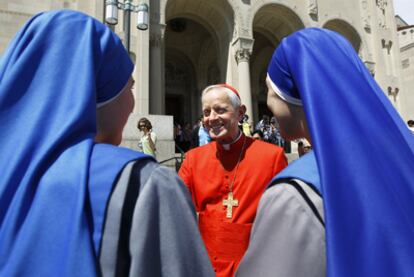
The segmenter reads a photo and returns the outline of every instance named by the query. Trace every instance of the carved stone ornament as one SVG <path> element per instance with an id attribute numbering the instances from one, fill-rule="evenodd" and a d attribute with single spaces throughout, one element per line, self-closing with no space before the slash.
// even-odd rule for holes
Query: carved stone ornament
<path id="1" fill-rule="evenodd" d="M 317 16 L 318 14 L 318 7 L 317 0 L 309 0 L 308 9 L 308 11 L 309 15 L 313 15 Z"/>
<path id="2" fill-rule="evenodd" d="M 388 42 L 384 39 L 382 39 L 382 47 L 383 49 L 387 49 L 387 53 L 390 54 L 390 51 L 392 47 L 393 43 L 390 39 Z"/>
<path id="3" fill-rule="evenodd" d="M 249 50 L 245 49 L 240 49 L 236 51 L 236 53 L 235 58 L 238 64 L 241 62 L 249 62 L 250 57 L 250 53 Z"/>
<path id="4" fill-rule="evenodd" d="M 364 63 L 367 68 L 373 77 L 374 75 L 375 77 L 375 62 L 369 61 L 364 61 Z"/>
<path id="5" fill-rule="evenodd" d="M 376 0 L 376 4 L 383 12 L 384 14 L 385 12 L 385 11 L 387 4 L 387 0 Z"/>
<path id="6" fill-rule="evenodd" d="M 399 93 L 399 89 L 397 86 L 393 91 L 392 87 L 388 87 L 388 96 L 392 96 L 395 103 L 397 101 L 397 97 Z"/>
<path id="7" fill-rule="evenodd" d="M 371 29 L 371 16 L 368 10 L 368 5 L 367 0 L 362 0 L 361 4 L 362 8 L 362 15 L 361 20 L 362 18 L 363 27 L 366 31 L 370 31 Z"/>
<path id="8" fill-rule="evenodd" d="M 377 6 L 381 11 L 381 13 L 378 18 L 378 26 L 383 29 L 385 29 L 387 28 L 387 24 L 385 14 L 385 12 L 387 4 L 387 0 L 376 0 L 376 4 Z"/>
<path id="9" fill-rule="evenodd" d="M 363 27 L 365 30 L 370 31 L 371 29 L 370 17 L 369 15 L 365 15 L 362 17 Z"/>
<path id="10" fill-rule="evenodd" d="M 401 64 L 402 64 L 402 68 L 405 69 L 409 67 L 410 67 L 410 60 L 408 59 L 404 59 Z"/>

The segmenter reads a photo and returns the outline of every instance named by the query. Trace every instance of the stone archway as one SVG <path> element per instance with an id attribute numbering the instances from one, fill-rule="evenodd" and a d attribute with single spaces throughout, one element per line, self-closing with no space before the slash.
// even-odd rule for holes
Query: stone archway
<path id="1" fill-rule="evenodd" d="M 285 6 L 276 4 L 270 4 L 261 7 L 254 16 L 253 23 L 253 36 L 255 41 L 252 54 L 250 59 L 251 75 L 251 88 L 253 101 L 254 121 L 258 122 L 263 114 L 271 115 L 271 112 L 267 108 L 266 102 L 267 96 L 267 89 L 265 84 L 265 80 L 267 72 L 267 66 L 275 49 L 281 40 L 281 39 L 298 30 L 304 28 L 304 25 L 300 19 L 292 10 Z"/>
<path id="2" fill-rule="evenodd" d="M 229 47 L 233 32 L 233 11 L 226 1 L 219 0 L 203 1 L 203 2 L 191 0 L 169 0 L 165 8 L 166 22 L 165 36 L 166 86 L 166 108 L 171 111 L 176 110 L 173 115 L 184 122 L 193 122 L 198 118 L 201 113 L 200 94 L 202 90 L 208 85 L 219 82 L 223 82 L 226 78 L 227 63 Z M 174 68 L 179 71 L 183 66 L 189 70 L 182 70 L 181 74 L 187 74 L 187 77 L 180 79 L 184 82 L 188 82 L 190 84 L 183 84 L 176 80 L 174 76 L 174 72 L 169 71 L 168 65 L 170 69 Z M 180 109 L 169 107 L 170 104 L 175 106 L 174 101 L 167 102 L 177 96 L 180 93 L 184 108 Z M 177 114 L 179 109 L 184 115 Z"/>
<path id="3" fill-rule="evenodd" d="M 323 26 L 323 28 L 329 29 L 337 32 L 344 36 L 352 45 L 356 52 L 359 53 L 359 52 L 361 48 L 361 38 L 360 36 L 353 26 L 341 19 L 334 19 L 327 21 Z"/>
<path id="4" fill-rule="evenodd" d="M 197 95 L 199 74 L 197 73 L 199 56 L 202 51 L 202 44 L 211 44 L 212 37 L 206 29 L 198 23 L 190 19 L 184 18 L 174 18 L 167 21 L 165 37 L 165 51 L 166 109 L 167 114 L 174 116 L 174 121 L 178 122 L 182 125 L 186 122 L 194 122 L 196 115 L 195 109 L 199 107 L 197 99 Z M 212 62 L 216 56 L 216 50 L 213 48 L 209 54 Z M 168 101 L 173 99 L 177 99 L 178 96 L 179 101 Z"/>

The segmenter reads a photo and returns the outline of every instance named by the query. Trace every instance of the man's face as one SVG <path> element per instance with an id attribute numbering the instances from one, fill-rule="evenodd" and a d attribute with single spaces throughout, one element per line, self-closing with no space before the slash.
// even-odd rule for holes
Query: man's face
<path id="1" fill-rule="evenodd" d="M 202 98 L 203 121 L 206 128 L 209 133 L 210 137 L 220 143 L 229 143 L 235 140 L 239 132 L 238 123 L 241 120 L 244 113 L 241 108 L 234 108 L 224 88 L 213 88 L 205 94 Z"/>

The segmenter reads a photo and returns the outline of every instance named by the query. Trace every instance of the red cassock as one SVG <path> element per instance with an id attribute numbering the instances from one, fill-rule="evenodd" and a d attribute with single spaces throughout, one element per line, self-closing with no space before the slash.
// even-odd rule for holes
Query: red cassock
<path id="1" fill-rule="evenodd" d="M 254 220 L 259 200 L 270 180 L 288 164 L 282 148 L 268 143 L 252 139 L 242 135 L 238 141 L 230 145 L 228 149 L 215 142 L 193 149 L 188 152 L 179 172 L 180 176 L 191 192 L 192 198 L 199 216 L 199 228 L 217 276 L 234 276 L 237 267 L 247 248 L 252 224 Z M 238 202 L 238 206 L 232 208 L 232 218 L 226 218 L 226 208 L 223 204 L 223 200 L 228 200 L 230 185 L 235 175 L 235 179 L 232 188 L 233 196 Z M 235 170 L 244 144 L 245 144 L 237 171 Z"/>

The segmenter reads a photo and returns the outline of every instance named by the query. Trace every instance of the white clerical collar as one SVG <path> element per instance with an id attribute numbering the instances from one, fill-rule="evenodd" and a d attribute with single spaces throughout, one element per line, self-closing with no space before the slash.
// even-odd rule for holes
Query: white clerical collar
<path id="1" fill-rule="evenodd" d="M 242 134 L 241 130 L 240 132 L 239 130 L 239 134 L 237 138 L 228 144 L 220 144 L 224 147 L 222 148 L 227 151 L 231 149 L 231 145 L 235 143 L 241 138 Z"/>

